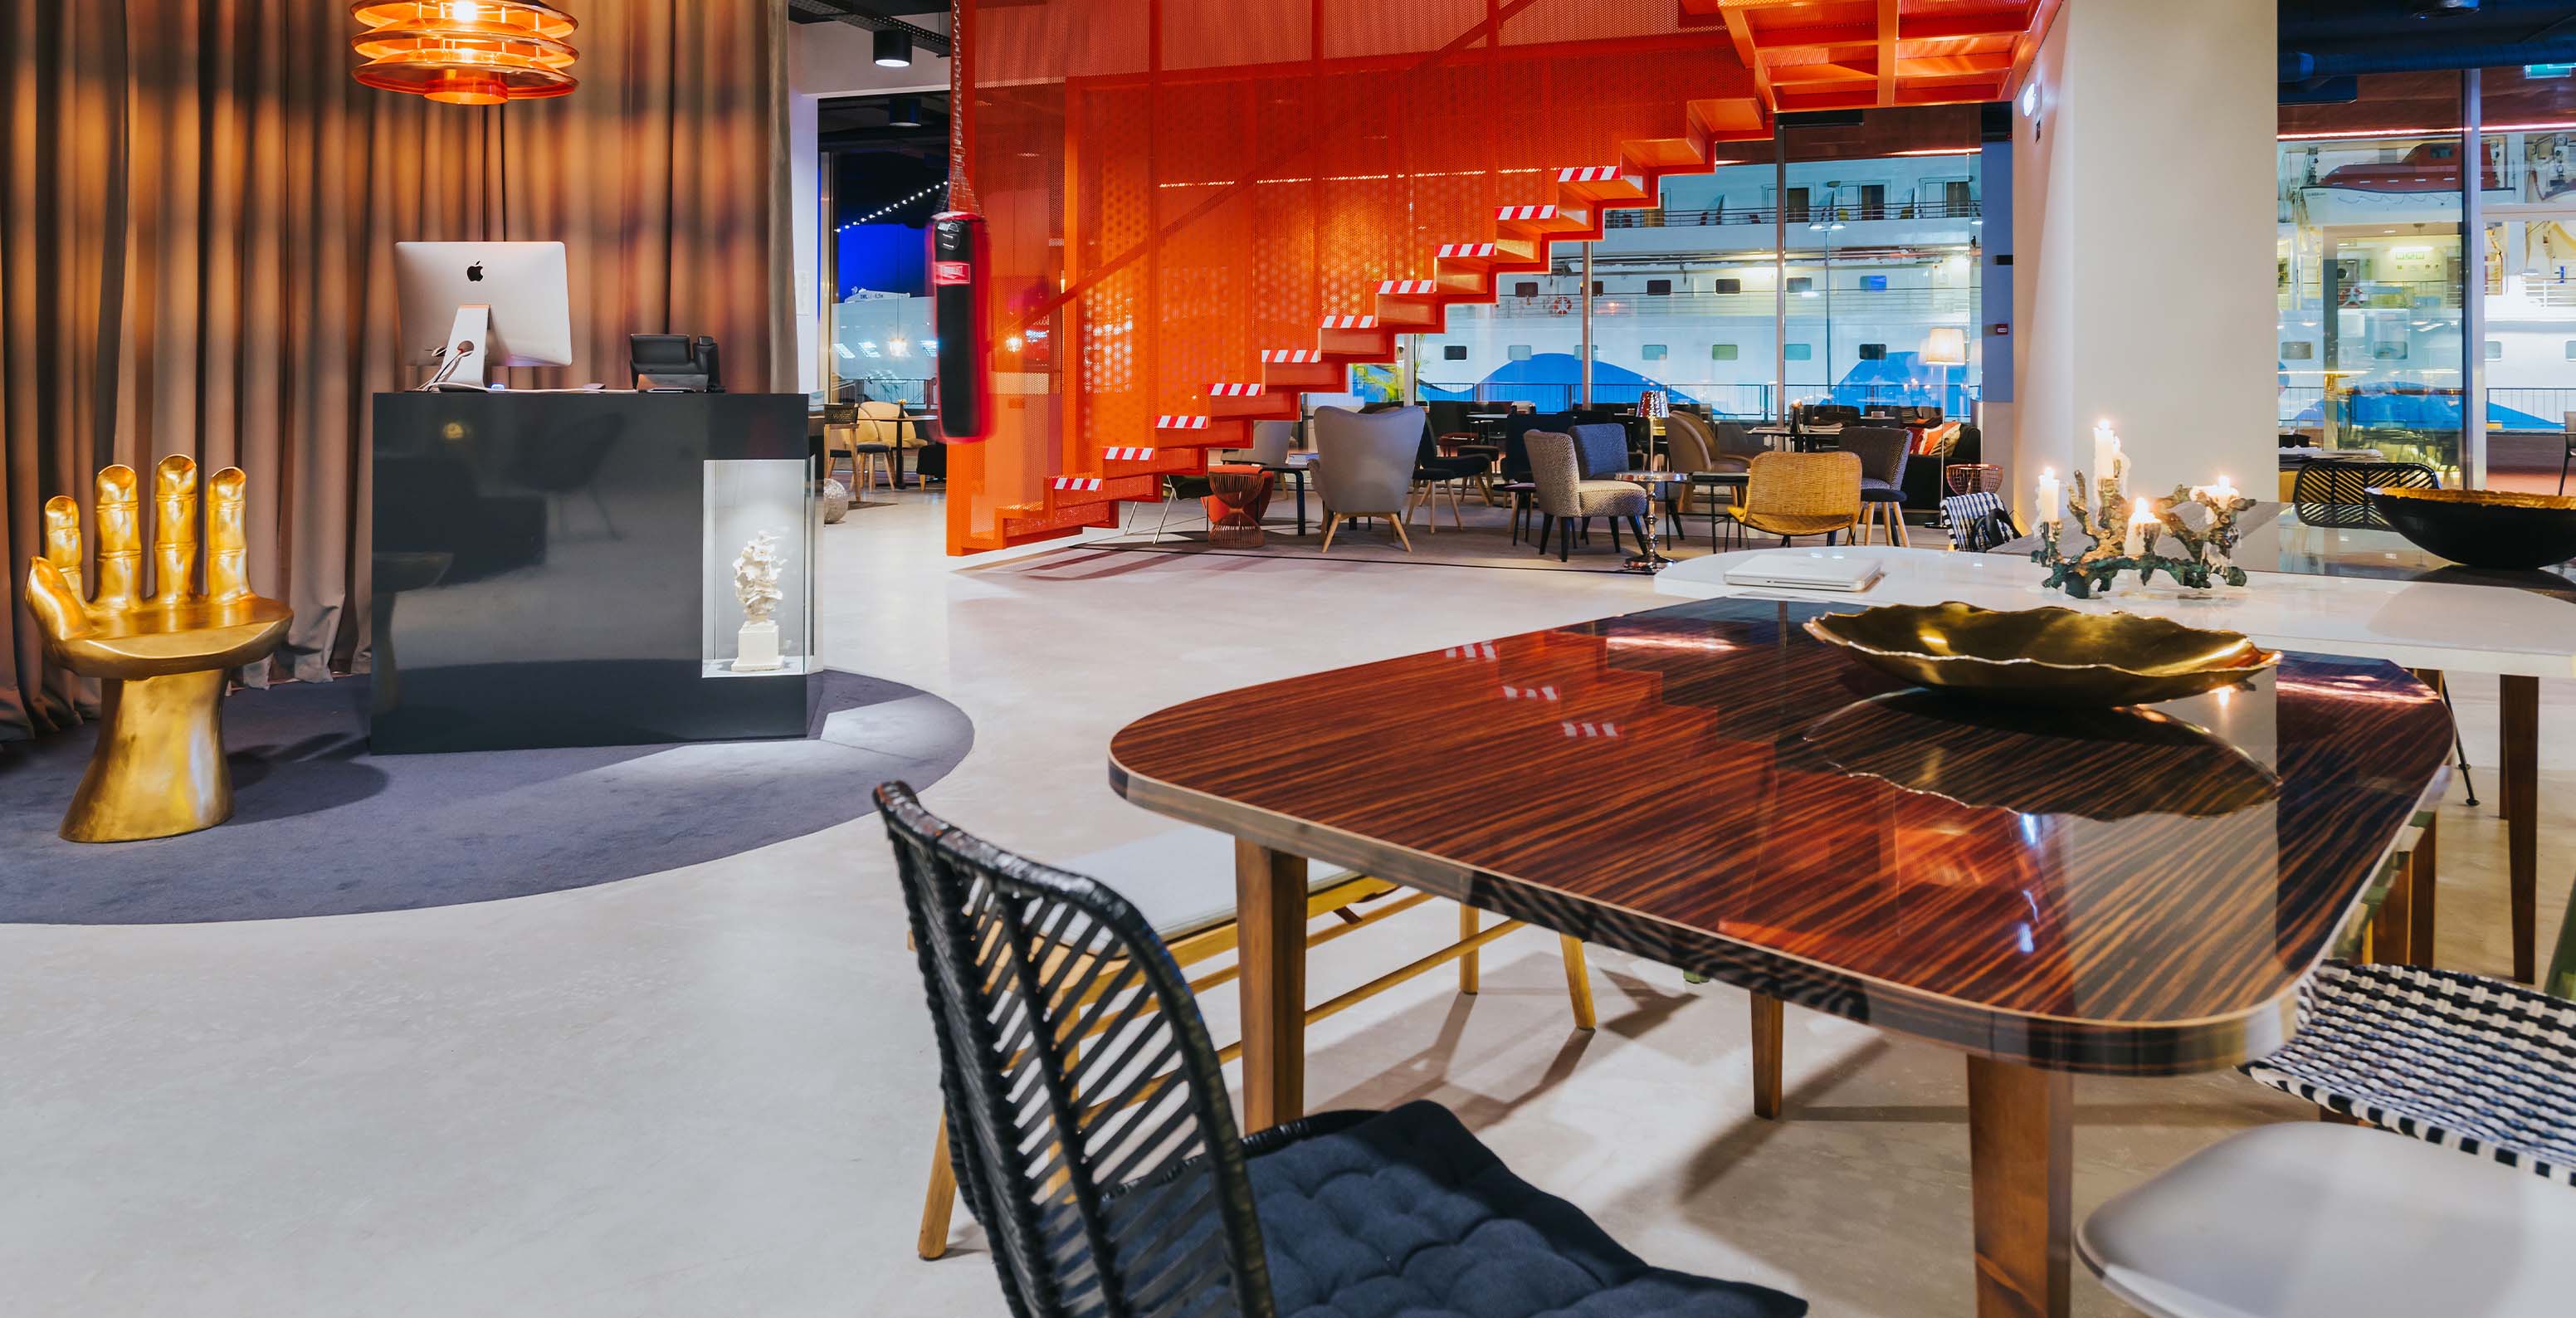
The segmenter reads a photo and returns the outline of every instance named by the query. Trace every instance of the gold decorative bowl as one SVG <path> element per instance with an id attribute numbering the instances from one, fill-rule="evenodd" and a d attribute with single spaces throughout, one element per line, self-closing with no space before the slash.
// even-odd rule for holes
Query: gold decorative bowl
<path id="1" fill-rule="evenodd" d="M 2239 683 L 2278 666 L 2280 653 L 2263 649 L 2240 634 L 2191 628 L 2168 620 L 2124 612 L 2094 613 L 2059 607 L 2001 612 L 1953 602 L 1934 606 L 1889 606 L 1813 619 L 1805 624 L 1808 633 L 1870 667 L 1911 684 L 2000 703 L 2076 708 L 2103 708 L 2175 700 Z"/>

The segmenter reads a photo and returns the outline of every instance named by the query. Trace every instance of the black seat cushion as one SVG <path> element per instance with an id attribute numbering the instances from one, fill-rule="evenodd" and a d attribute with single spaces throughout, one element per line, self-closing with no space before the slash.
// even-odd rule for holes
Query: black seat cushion
<path id="1" fill-rule="evenodd" d="M 1336 1114 L 1311 1123 L 1325 1131 L 1254 1157 L 1250 1167 L 1279 1318 L 1792 1318 L 1807 1311 L 1805 1301 L 1764 1287 L 1706 1279 L 1649 1266 L 1620 1246 L 1577 1208 L 1518 1179 L 1443 1106 L 1417 1101 L 1381 1115 Z"/>

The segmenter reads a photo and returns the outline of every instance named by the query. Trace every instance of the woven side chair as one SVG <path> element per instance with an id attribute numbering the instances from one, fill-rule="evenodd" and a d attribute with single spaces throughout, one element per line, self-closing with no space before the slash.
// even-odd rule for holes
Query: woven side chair
<path id="1" fill-rule="evenodd" d="M 2307 463 L 2295 473 L 2292 483 L 2292 499 L 2298 520 L 2306 526 L 2329 529 L 2392 529 L 2366 495 L 2371 488 L 2441 488 L 2439 474 L 2423 464 L 2327 461 Z"/>
<path id="2" fill-rule="evenodd" d="M 2405 965 L 2328 962 L 2300 990 L 2297 1034 L 2285 1048 L 2244 1068 L 2248 1077 L 2348 1118 L 2536 1173 L 2576 1189 L 2576 1002 L 2562 995 L 2576 992 L 2576 917 L 2564 924 L 2547 984 L 2561 996 L 2495 978 Z"/>
<path id="3" fill-rule="evenodd" d="M 1728 511 L 1747 529 L 1779 536 L 1784 546 L 1795 536 L 1824 535 L 1830 545 L 1836 536 L 1857 531 L 1862 513 L 1862 461 L 1854 453 L 1837 451 L 1809 453 L 1765 453 L 1751 458 L 1744 500 Z"/>
<path id="4" fill-rule="evenodd" d="M 1227 873 L 1232 861 L 1233 840 L 1219 833 L 1191 830 L 1090 854 L 1080 863 L 1135 907 L 1173 962 L 1189 974 L 1192 993 L 1212 992 L 1237 980 L 1239 931 L 1230 884 L 1209 882 L 1209 876 Z M 1409 893 L 1372 876 L 1318 866 L 1310 869 L 1307 946 L 1318 947 L 1437 900 L 1430 893 Z M 1457 905 L 1459 940 L 1307 1008 L 1304 1016 L 1310 1026 L 1378 993 L 1456 962 L 1459 994 L 1472 996 L 1481 990 L 1481 947 L 1529 926 L 1514 919 L 1487 925 L 1477 907 Z M 944 1119 L 937 1134 L 917 1240 L 918 1255 L 928 1261 L 946 1255 L 957 1192 Z M 1574 1029 L 1591 1032 L 1597 1025 L 1584 942 L 1569 935 L 1557 936 Z M 1238 1042 L 1219 1048 L 1219 1063 L 1232 1062 L 1242 1048 Z"/>
<path id="5" fill-rule="evenodd" d="M 1422 1101 L 1388 1112 L 1325 1113 L 1240 1138 L 1216 1055 L 1182 974 L 1134 907 L 1099 883 L 1001 851 L 928 814 L 905 785 L 890 782 L 876 792 L 893 844 L 937 1040 L 953 1157 L 967 1202 L 990 1235 L 996 1269 L 1013 1318 L 1381 1317 L 1403 1311 L 1480 1318 L 1564 1311 L 1600 1318 L 1798 1318 L 1806 1303 L 1777 1291 L 1652 1268 L 1619 1246 L 1577 1209 L 1518 1180 L 1444 1108 Z"/>

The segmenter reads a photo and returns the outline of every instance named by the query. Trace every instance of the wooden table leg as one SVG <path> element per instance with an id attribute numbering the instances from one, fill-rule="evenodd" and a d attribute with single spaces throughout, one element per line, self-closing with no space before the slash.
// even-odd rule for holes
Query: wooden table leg
<path id="1" fill-rule="evenodd" d="M 2439 819 L 2437 806 L 2425 826 L 2413 854 L 2411 869 L 2410 937 L 2411 941 L 2409 964 L 2429 968 L 2436 964 L 2435 942 Z"/>
<path id="2" fill-rule="evenodd" d="M 1752 1037 L 1753 1111 L 1758 1118 L 1777 1120 L 1782 1112 L 1784 1004 L 1781 999 L 1757 992 L 1750 995 Z"/>
<path id="3" fill-rule="evenodd" d="M 2071 1077 L 1971 1055 L 1967 1061 L 1974 1214 L 1976 1312 L 1979 1318 L 2064 1318 L 2069 1311 L 2072 1220 L 2071 1197 Z"/>
<path id="4" fill-rule="evenodd" d="M 2400 870 L 2391 880 L 2372 921 L 2369 960 L 2384 964 L 2411 964 L 2413 941 L 2411 921 L 2415 858 L 2411 853 L 2399 859 Z"/>
<path id="5" fill-rule="evenodd" d="M 2524 983 L 2536 983 L 2536 885 L 2538 796 L 2537 787 L 2538 711 L 2538 678 L 2508 675 L 2500 677 L 2503 797 L 2507 816 L 2514 979 Z"/>
<path id="6" fill-rule="evenodd" d="M 2435 944 L 2440 800 L 2436 800 L 2429 811 L 2427 821 L 2412 857 L 2410 903 L 2410 947 L 2404 961 L 2412 965 L 2429 968 L 2436 964 Z M 2444 673 L 2436 669 L 2417 669 L 2413 674 L 2439 694 L 2446 690 Z"/>
<path id="7" fill-rule="evenodd" d="M 1239 991 L 1242 1049 L 1243 1131 L 1248 1134 L 1303 1116 L 1307 860 L 1240 839 L 1236 843 Z"/>

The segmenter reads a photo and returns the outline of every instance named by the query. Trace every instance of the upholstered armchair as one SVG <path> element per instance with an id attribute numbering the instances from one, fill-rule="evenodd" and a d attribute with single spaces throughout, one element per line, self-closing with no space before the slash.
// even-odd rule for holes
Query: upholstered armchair
<path id="1" fill-rule="evenodd" d="M 1398 408 L 1365 415 L 1336 407 L 1324 407 L 1312 415 L 1317 455 L 1314 476 L 1327 513 L 1322 547 L 1328 553 L 1340 522 L 1370 517 L 1385 517 L 1408 554 L 1411 546 L 1402 521 L 1413 489 L 1416 461 L 1425 419 L 1420 408 Z"/>
<path id="2" fill-rule="evenodd" d="M 1830 544 L 1836 535 L 1856 529 L 1862 510 L 1862 462 L 1857 455 L 1847 451 L 1807 453 L 1764 453 L 1750 462 L 1745 502 L 1729 510 L 1737 521 L 1750 530 L 1779 536 L 1784 546 L 1794 536 L 1826 535 Z"/>
<path id="3" fill-rule="evenodd" d="M 1904 521 L 1904 480 L 1912 439 L 1908 432 L 1900 428 L 1848 426 L 1838 435 L 1838 447 L 1859 457 L 1862 464 L 1861 496 L 1863 504 L 1862 540 L 1866 542 L 1874 526 L 1884 523 L 1891 544 L 1908 544 Z"/>
<path id="4" fill-rule="evenodd" d="M 1611 518 L 1612 546 L 1618 548 L 1617 520 L 1625 516 L 1644 544 L 1643 518 L 1650 513 L 1650 501 L 1643 487 L 1622 480 L 1584 480 L 1578 462 L 1576 438 L 1566 434 L 1533 430 L 1525 438 L 1535 492 L 1535 503 L 1544 520 L 1538 538 L 1539 552 L 1546 552 L 1550 531 L 1562 526 L 1558 549 L 1560 561 L 1568 561 L 1578 523 L 1585 525 L 1596 515 Z"/>

